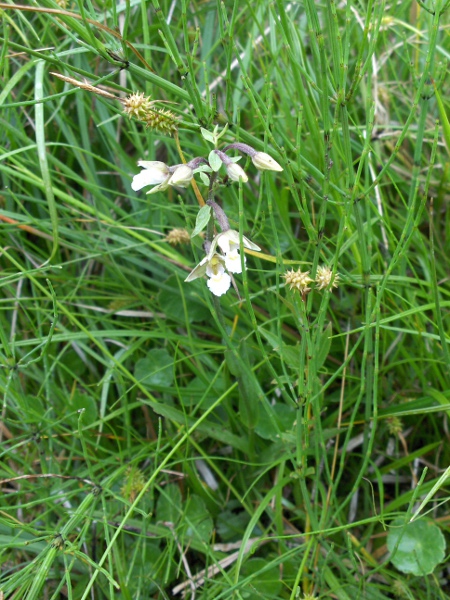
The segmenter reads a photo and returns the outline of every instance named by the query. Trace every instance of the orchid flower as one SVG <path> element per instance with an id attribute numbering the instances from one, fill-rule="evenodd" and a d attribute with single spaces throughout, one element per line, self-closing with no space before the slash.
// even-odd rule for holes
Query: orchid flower
<path id="1" fill-rule="evenodd" d="M 149 185 L 159 184 L 147 193 L 153 193 L 167 189 L 171 175 L 169 168 L 165 163 L 158 161 L 139 161 L 137 165 L 143 168 L 141 172 L 134 176 L 131 186 L 134 191 L 137 191 Z"/>
<path id="2" fill-rule="evenodd" d="M 227 292 L 231 284 L 231 277 L 225 270 L 225 258 L 214 252 L 212 255 L 209 254 L 202 259 L 185 280 L 185 282 L 189 282 L 205 275 L 205 273 L 208 277 L 207 285 L 211 292 L 217 296 L 220 296 Z"/>
<path id="3" fill-rule="evenodd" d="M 141 172 L 134 176 L 131 186 L 135 192 L 149 185 L 156 185 L 146 194 L 152 194 L 157 192 L 166 190 L 170 186 L 187 187 L 191 182 L 193 175 L 193 170 L 190 166 L 183 164 L 170 167 L 164 163 L 159 161 L 139 161 L 137 165 L 143 168 Z"/>

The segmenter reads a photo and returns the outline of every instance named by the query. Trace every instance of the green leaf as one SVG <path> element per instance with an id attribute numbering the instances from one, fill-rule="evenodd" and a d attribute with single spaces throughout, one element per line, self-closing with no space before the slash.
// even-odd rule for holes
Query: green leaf
<path id="1" fill-rule="evenodd" d="M 70 400 L 69 409 L 71 412 L 84 410 L 83 421 L 84 426 L 92 424 L 97 418 L 97 405 L 94 399 L 88 394 L 75 390 L 72 395 Z M 75 425 L 78 421 L 78 414 L 72 416 L 71 422 Z"/>
<path id="2" fill-rule="evenodd" d="M 445 108 L 436 86 L 435 87 L 435 94 L 441 123 L 442 123 L 443 136 L 446 149 L 449 156 L 450 156 L 450 125 Z"/>
<path id="3" fill-rule="evenodd" d="M 259 420 L 259 397 L 262 392 L 254 374 L 249 369 L 242 377 L 238 378 L 239 400 L 239 412 L 241 420 L 248 428 L 253 429 L 257 424 Z"/>
<path id="4" fill-rule="evenodd" d="M 332 326 L 331 321 L 320 335 L 317 340 L 316 349 L 316 369 L 319 370 L 323 365 L 329 353 L 331 344 L 332 330 Z"/>
<path id="5" fill-rule="evenodd" d="M 183 295 L 183 300 L 180 296 L 180 284 L 175 276 L 170 276 L 164 283 L 169 289 L 162 289 L 158 295 L 158 299 L 161 311 L 169 318 L 186 323 L 186 321 L 193 322 L 203 321 L 205 318 L 205 308 L 203 304 L 199 302 L 198 297 L 190 286 L 181 283 Z"/>
<path id="6" fill-rule="evenodd" d="M 218 172 L 222 165 L 222 161 L 220 158 L 213 149 L 209 155 L 208 160 L 211 167 L 213 171 Z"/>
<path id="7" fill-rule="evenodd" d="M 157 511 L 156 509 L 157 521 L 164 523 L 170 523 L 175 524 L 179 521 L 182 510 L 182 501 L 180 489 L 177 484 L 171 484 L 161 489 L 161 494 L 157 503 Z"/>
<path id="8" fill-rule="evenodd" d="M 211 207 L 205 204 L 199 211 L 197 215 L 195 227 L 190 237 L 194 237 L 200 233 L 206 226 L 210 218 L 211 211 Z"/>
<path id="9" fill-rule="evenodd" d="M 266 413 L 261 416 L 255 430 L 258 435 L 264 439 L 273 440 L 277 439 L 280 432 L 283 433 L 292 429 L 297 413 L 295 408 L 282 404 L 277 403 L 273 406 L 270 406 L 271 415 L 270 416 Z"/>
<path id="10" fill-rule="evenodd" d="M 244 534 L 246 528 L 250 520 L 249 514 L 243 510 L 237 501 L 231 500 L 224 511 L 219 514 L 216 520 L 216 530 L 222 541 L 227 542 L 241 540 Z M 254 535 L 261 535 L 262 532 L 257 525 L 254 530 Z"/>
<path id="11" fill-rule="evenodd" d="M 245 425 L 250 428 L 254 428 L 258 422 L 259 418 L 259 408 L 260 398 L 263 394 L 255 373 L 251 369 L 247 355 L 247 349 L 245 343 L 241 343 L 238 352 L 230 350 L 225 351 L 225 357 L 227 365 L 232 375 L 236 377 L 238 382 L 239 396 L 239 406 L 240 418 Z"/>
<path id="12" fill-rule="evenodd" d="M 278 566 L 273 566 L 268 569 L 268 562 L 262 558 L 253 558 L 246 561 L 241 570 L 241 580 L 249 578 L 249 582 L 245 586 L 245 591 L 242 592 L 242 597 L 247 600 L 254 600 L 264 598 L 270 599 L 277 598 L 282 586 L 280 578 L 280 570 Z"/>
<path id="13" fill-rule="evenodd" d="M 208 176 L 205 172 L 199 172 L 200 178 L 205 186 L 209 186 L 210 180 Z"/>
<path id="14" fill-rule="evenodd" d="M 173 359 L 165 349 L 153 349 L 148 352 L 146 357 L 137 361 L 134 374 L 137 380 L 147 387 L 158 386 L 162 386 L 169 387 L 173 382 L 174 377 L 173 368 Z"/>
<path id="15" fill-rule="evenodd" d="M 203 128 L 200 128 L 200 131 L 203 138 L 207 141 L 211 143 L 215 143 L 215 134 L 210 132 L 207 130 Z"/>
<path id="16" fill-rule="evenodd" d="M 37 418 L 39 419 L 43 417 L 45 413 L 45 409 L 41 398 L 35 395 L 27 394 L 29 395 L 17 395 L 17 402 L 24 414 L 28 416 L 27 422 L 33 422 Z"/>
<path id="17" fill-rule="evenodd" d="M 186 543 L 189 540 L 196 540 L 202 542 L 209 542 L 212 534 L 214 525 L 211 517 L 202 498 L 196 495 L 192 495 L 187 501 L 185 511 L 183 517 L 183 523 L 181 529 L 182 533 L 186 538 Z"/>
<path id="18" fill-rule="evenodd" d="M 446 544 L 445 539 L 439 527 L 431 521 L 423 519 L 405 525 L 404 518 L 400 517 L 393 522 L 387 537 L 387 548 L 392 554 L 391 561 L 397 569 L 405 573 L 411 573 L 417 576 L 431 574 L 439 563 L 444 559 Z"/>
<path id="19" fill-rule="evenodd" d="M 214 384 L 212 387 L 209 382 L 199 377 L 195 377 L 185 386 L 183 396 L 180 395 L 180 402 L 186 407 L 196 407 L 206 411 L 217 399 L 221 395 L 225 392 L 226 387 L 223 377 L 216 379 Z"/>

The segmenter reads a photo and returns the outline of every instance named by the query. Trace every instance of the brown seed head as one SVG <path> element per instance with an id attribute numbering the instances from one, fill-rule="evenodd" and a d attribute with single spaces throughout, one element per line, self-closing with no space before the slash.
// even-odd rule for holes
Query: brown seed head
<path id="1" fill-rule="evenodd" d="M 175 246 L 181 244 L 186 244 L 190 242 L 190 236 L 187 230 L 183 228 L 175 228 L 169 231 L 165 239 L 170 245 Z"/>

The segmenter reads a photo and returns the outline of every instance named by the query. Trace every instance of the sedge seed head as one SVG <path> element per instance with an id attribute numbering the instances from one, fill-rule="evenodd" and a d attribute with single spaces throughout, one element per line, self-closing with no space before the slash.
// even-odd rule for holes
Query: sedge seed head
<path id="1" fill-rule="evenodd" d="M 172 111 L 163 109 L 157 109 L 151 108 L 146 114 L 143 120 L 145 121 L 147 127 L 155 130 L 166 135 L 171 135 L 178 130 L 178 118 Z"/>
<path id="2" fill-rule="evenodd" d="M 399 434 L 403 432 L 403 423 L 402 421 L 399 417 L 393 416 L 386 418 L 386 421 L 387 427 L 389 434 L 397 436 Z"/>
<path id="3" fill-rule="evenodd" d="M 145 116 L 152 108 L 153 103 L 150 98 L 145 96 L 144 92 L 137 92 L 130 95 L 123 100 L 124 111 L 130 118 L 134 117 L 139 120 L 145 120 Z"/>
<path id="4" fill-rule="evenodd" d="M 289 285 L 291 290 L 295 288 L 303 294 L 304 294 L 310 291 L 310 289 L 308 286 L 313 280 L 309 276 L 309 271 L 303 272 L 299 269 L 296 271 L 292 270 L 286 272 L 283 276 L 286 280 L 286 284 Z"/>
<path id="5" fill-rule="evenodd" d="M 165 239 L 168 243 L 173 246 L 184 244 L 188 244 L 190 241 L 190 236 L 187 230 L 183 228 L 175 228 L 168 232 Z"/>
<path id="6" fill-rule="evenodd" d="M 402 599 L 403 598 L 409 598 L 410 596 L 409 591 L 408 593 L 408 588 L 404 582 L 400 580 L 395 580 L 392 584 L 392 591 L 394 595 L 398 598 Z"/>
<path id="7" fill-rule="evenodd" d="M 125 479 L 123 484 L 120 490 L 122 495 L 131 502 L 133 502 L 137 496 L 142 490 L 145 484 L 145 478 L 143 473 L 138 467 L 130 465 L 127 469 L 125 473 Z"/>
<path id="8" fill-rule="evenodd" d="M 327 289 L 330 285 L 332 277 L 332 271 L 329 267 L 325 266 L 318 266 L 315 281 L 318 290 Z M 331 288 L 337 288 L 339 281 L 339 275 L 337 272 L 334 277 L 333 284 L 332 282 Z"/>

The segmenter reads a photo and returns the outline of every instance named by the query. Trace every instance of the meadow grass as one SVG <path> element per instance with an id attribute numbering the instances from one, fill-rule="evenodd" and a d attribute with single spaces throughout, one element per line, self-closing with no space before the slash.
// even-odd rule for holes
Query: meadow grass
<path id="1" fill-rule="evenodd" d="M 410 520 L 436 525 L 448 536 L 447 484 L 450 397 L 449 314 L 449 169 L 450 127 L 447 116 L 450 5 L 444 0 L 316 2 L 178 0 L 71 2 L 45 0 L 27 5 L 1 2 L 0 99 L 1 341 L 0 598 L 53 600 L 179 598 L 248 600 L 334 598 L 340 599 L 450 598 L 446 558 L 415 573 L 394 565 L 399 542 L 389 554 L 386 541 L 394 526 L 404 533 Z M 209 190 L 196 175 L 197 189 L 172 187 L 149 196 L 130 187 L 139 159 L 176 165 L 212 151 L 200 128 L 212 132 L 216 125 L 224 143 L 243 143 L 270 154 L 283 168 L 282 172 L 258 171 L 245 156 L 240 162 L 249 182 L 224 182 L 213 193 L 237 231 L 262 249 L 247 254 L 246 269 L 226 295 L 213 297 L 202 277 L 186 283 L 185 278 L 204 255 L 200 234 L 186 244 L 170 245 L 168 234 L 181 227 L 191 234 Z M 156 108 L 177 115 L 174 135 L 124 114 L 123 100 L 136 91 L 152 98 Z M 309 292 L 289 284 L 299 269 L 313 280 L 324 266 L 333 272 L 329 286 L 311 282 Z M 418 540 L 432 553 L 438 538 Z"/>

